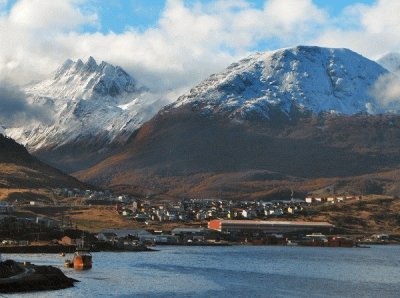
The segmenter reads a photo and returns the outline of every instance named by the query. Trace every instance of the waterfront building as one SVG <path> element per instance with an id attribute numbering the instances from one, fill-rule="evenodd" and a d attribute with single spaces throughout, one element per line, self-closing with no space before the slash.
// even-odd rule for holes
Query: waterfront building
<path id="1" fill-rule="evenodd" d="M 218 219 L 212 220 L 208 223 L 208 229 L 214 230 L 225 233 L 234 232 L 253 232 L 276 233 L 287 233 L 307 231 L 324 230 L 329 230 L 335 227 L 331 223 L 326 222 L 284 221 L 271 221 L 249 220 L 225 220 Z"/>

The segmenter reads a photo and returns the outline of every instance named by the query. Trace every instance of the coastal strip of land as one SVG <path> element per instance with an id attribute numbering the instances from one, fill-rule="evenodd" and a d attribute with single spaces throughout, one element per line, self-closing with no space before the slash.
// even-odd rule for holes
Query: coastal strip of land
<path id="1" fill-rule="evenodd" d="M 26 245 L 20 246 L 16 245 L 14 246 L 0 246 L 0 253 L 9 254 L 26 254 L 45 253 L 52 254 L 73 253 L 76 251 L 76 246 L 72 245 Z M 153 251 L 155 250 L 144 246 L 131 247 L 128 249 L 115 247 L 108 245 L 104 245 L 104 247 L 97 248 L 92 250 L 92 252 L 106 251 L 110 252 L 115 251 L 127 251 L 138 252 Z"/>

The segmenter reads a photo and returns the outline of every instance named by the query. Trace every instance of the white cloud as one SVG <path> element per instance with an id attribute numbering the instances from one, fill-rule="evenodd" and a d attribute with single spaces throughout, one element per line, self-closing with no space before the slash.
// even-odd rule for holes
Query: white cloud
<path id="1" fill-rule="evenodd" d="M 88 0 L 67 0 L 63 1 L 43 0 L 19 0 L 9 12 L 0 16 L 0 37 L 2 44 L 0 51 L 0 79 L 8 79 L 20 84 L 43 78 L 57 67 L 66 59 L 86 58 L 91 55 L 98 60 L 105 60 L 122 66 L 140 82 L 159 92 L 167 90 L 182 90 L 192 86 L 212 73 L 220 71 L 230 63 L 248 54 L 261 46 L 265 49 L 302 44 L 312 44 L 351 48 L 373 58 L 385 52 L 398 49 L 400 38 L 399 21 L 396 14 L 400 9 L 398 1 L 381 0 L 371 5 L 353 5 L 346 8 L 339 17 L 333 18 L 310 0 L 266 0 L 262 8 L 256 8 L 245 0 L 224 0 L 207 2 L 193 1 L 188 6 L 181 0 L 169 0 L 155 26 L 143 31 L 130 28 L 120 34 L 112 33 L 84 32 L 83 28 L 90 26 L 94 29 L 101 25 L 99 17 L 88 8 L 95 2 Z"/>
<path id="2" fill-rule="evenodd" d="M 47 74 L 57 66 L 65 57 L 69 55 L 69 49 L 61 46 L 56 41 L 59 36 L 88 24 L 95 24 L 97 18 L 95 14 L 83 14 L 77 5 L 78 1 L 68 0 L 63 1 L 41 0 L 21 0 L 16 2 L 9 12 L 0 16 L 0 39 L 2 43 L 0 50 L 0 80 L 10 80 L 16 83 L 24 83 L 41 78 Z"/>
<path id="3" fill-rule="evenodd" d="M 400 78 L 396 75 L 388 73 L 390 74 L 383 75 L 376 81 L 371 90 L 372 95 L 376 98 L 379 105 L 385 110 L 390 109 L 398 111 L 400 107 Z"/>
<path id="4" fill-rule="evenodd" d="M 47 34 L 55 31 L 75 29 L 82 25 L 89 23 L 94 23 L 98 20 L 96 14 L 89 15 L 85 15 L 76 7 L 77 1 L 69 0 L 60 1 L 44 0 L 19 0 L 12 8 L 8 18 L 11 24 L 30 30 L 45 30 Z"/>
<path id="5" fill-rule="evenodd" d="M 363 13 L 361 17 L 361 21 L 366 32 L 373 34 L 396 34 L 398 37 L 400 30 L 400 23 L 399 19 L 400 3 L 399 1 L 387 0 L 380 0 L 374 5 L 368 8 L 363 8 Z"/>
<path id="6" fill-rule="evenodd" d="M 274 0 L 266 1 L 263 9 L 252 8 L 246 1 L 216 1 L 209 4 L 197 2 L 192 6 L 186 6 L 183 1 L 175 0 L 169 0 L 156 27 L 140 32 L 133 29 L 122 34 L 107 33 L 83 34 L 74 33 L 67 35 L 60 36 L 57 42 L 65 48 L 74 45 L 70 50 L 71 56 L 75 57 L 92 55 L 98 58 L 122 65 L 140 81 L 152 88 L 164 90 L 171 88 L 189 87 L 205 78 L 210 74 L 221 70 L 230 63 L 249 53 L 261 41 L 274 38 L 281 40 L 286 44 L 291 44 L 293 39 L 298 39 L 302 36 L 310 36 L 313 23 L 321 23 L 326 15 L 308 0 L 287 0 L 287 5 L 280 5 L 282 1 Z"/>
<path id="7" fill-rule="evenodd" d="M 400 50 L 400 19 L 398 16 L 400 9 L 400 2 L 389 0 L 379 0 L 371 5 L 358 4 L 347 7 L 340 16 L 325 28 L 321 33 L 319 37 L 313 40 L 313 42 L 324 46 L 341 47 L 346 47 L 356 51 L 373 59 L 378 58 L 385 53 Z"/>
<path id="8" fill-rule="evenodd" d="M 27 101 L 25 93 L 16 86 L 4 81 L 0 83 L 0 121 L 1 125 L 8 126 L 17 126 L 30 124 L 34 121 L 38 121 L 44 123 L 50 123 L 52 120 L 52 118 L 50 110 L 42 106 L 36 105 Z"/>
<path id="9" fill-rule="evenodd" d="M 136 31 L 133 27 L 122 34 L 108 33 L 83 33 L 80 29 L 86 25 L 95 25 L 99 18 L 94 14 L 84 14 L 80 8 L 84 1 L 21 0 L 14 5 L 8 15 L 0 17 L 0 39 L 9 41 L 5 47 L 0 50 L 0 70 L 1 76 L 20 82 L 41 78 L 55 68 L 67 58 L 85 58 L 91 54 L 98 60 L 104 60 L 124 66 L 140 82 L 160 90 L 189 87 L 214 72 L 219 71 L 238 58 L 248 54 L 261 40 L 273 38 L 282 40 L 284 44 L 290 44 L 292 39 L 297 39 L 303 35 L 308 35 L 312 29 L 312 24 L 321 22 L 325 14 L 308 0 L 286 0 L 286 5 L 282 5 L 280 0 L 267 0 L 263 9 L 256 9 L 244 0 L 228 1 L 216 1 L 206 4 L 199 1 L 191 6 L 186 6 L 182 0 L 169 0 L 156 26 L 143 32 Z"/>

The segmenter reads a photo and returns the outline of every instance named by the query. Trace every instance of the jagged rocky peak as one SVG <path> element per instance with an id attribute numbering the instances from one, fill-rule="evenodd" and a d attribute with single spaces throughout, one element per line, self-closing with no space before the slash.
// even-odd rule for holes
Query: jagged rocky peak
<path id="1" fill-rule="evenodd" d="M 62 64 L 52 76 L 45 80 L 25 86 L 24 90 L 30 100 L 39 106 L 42 106 L 51 113 L 53 121 L 49 123 L 35 123 L 20 127 L 10 127 L 5 129 L 5 133 L 28 147 L 32 152 L 41 149 L 50 151 L 86 138 L 91 140 L 99 146 L 103 143 L 105 147 L 115 140 L 124 140 L 144 122 L 150 117 L 153 110 L 148 108 L 154 104 L 155 99 L 150 98 L 148 89 L 137 84 L 133 78 L 120 67 L 103 61 L 99 63 L 92 56 L 83 61 L 79 59 L 75 61 L 68 59 Z M 57 163 L 56 158 L 51 161 Z"/>
<path id="2" fill-rule="evenodd" d="M 99 65 L 91 55 L 84 64 L 79 58 L 76 62 L 68 58 L 57 71 L 56 71 L 52 80 L 47 82 L 55 89 L 61 89 L 63 90 L 63 94 L 72 95 L 73 98 L 90 98 L 94 95 L 107 96 L 115 97 L 124 93 L 130 93 L 137 92 L 143 89 L 137 88 L 135 80 L 125 71 L 121 67 L 110 64 L 104 61 L 103 60 Z M 70 92 L 64 92 L 66 88 L 73 90 Z"/>
<path id="3" fill-rule="evenodd" d="M 115 72 L 116 68 L 122 69 L 119 66 L 115 67 L 107 62 L 103 61 L 98 65 L 96 61 L 91 55 L 84 64 L 80 58 L 76 62 L 68 58 L 62 65 L 55 73 L 54 79 L 56 79 L 62 75 L 74 74 L 81 73 L 87 73 L 85 74 L 97 72 L 105 74 L 111 75 Z M 126 73 L 125 71 L 125 75 L 130 76 Z"/>
<path id="4" fill-rule="evenodd" d="M 68 59 L 55 71 L 54 75 L 54 79 L 58 79 L 59 77 L 63 75 L 69 71 L 74 68 L 76 68 L 77 63 L 70 59 Z M 83 61 L 78 60 L 81 62 Z"/>
<path id="5" fill-rule="evenodd" d="M 382 66 L 348 49 L 325 48 L 313 46 L 299 46 L 292 48 L 286 48 L 271 52 L 257 53 L 229 66 L 226 70 L 218 74 L 214 74 L 182 96 L 178 100 L 172 107 L 188 104 L 192 105 L 206 113 L 224 113 L 234 118 L 244 118 L 256 116 L 268 118 L 271 112 L 278 110 L 288 115 L 294 110 L 307 111 L 317 114 L 323 112 L 350 114 L 365 112 L 374 113 L 378 108 L 375 99 L 371 97 L 369 90 L 378 78 L 388 72 Z"/>
<path id="6" fill-rule="evenodd" d="M 84 68 L 87 72 L 88 71 L 92 72 L 97 70 L 98 66 L 95 60 L 92 56 L 90 56 L 85 64 Z"/>

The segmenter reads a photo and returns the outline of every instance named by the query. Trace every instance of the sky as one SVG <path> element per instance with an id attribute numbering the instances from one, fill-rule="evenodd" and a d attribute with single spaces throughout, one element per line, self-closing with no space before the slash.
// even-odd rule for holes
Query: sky
<path id="1" fill-rule="evenodd" d="M 269 51 L 284 47 L 291 47 L 299 44 L 349 48 L 371 59 L 376 59 L 387 53 L 400 51 L 400 0 L 245 0 L 128 0 L 0 0 L 0 84 L 22 85 L 49 77 L 67 58 L 85 60 L 92 55 L 98 62 L 105 61 L 122 67 L 140 83 L 157 92 L 171 92 L 178 95 L 214 73 L 221 71 L 230 64 L 257 51 Z"/>

